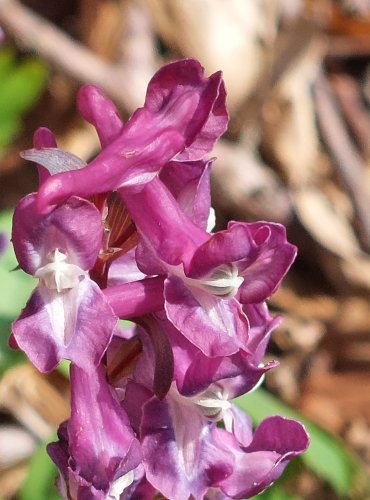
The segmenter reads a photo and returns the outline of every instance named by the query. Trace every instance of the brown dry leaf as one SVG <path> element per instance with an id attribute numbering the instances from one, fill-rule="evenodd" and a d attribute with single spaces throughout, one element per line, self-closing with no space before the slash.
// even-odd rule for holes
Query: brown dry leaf
<path id="1" fill-rule="evenodd" d="M 348 220 L 344 218 L 318 189 L 312 187 L 307 189 L 298 190 L 293 193 L 293 197 L 296 211 L 301 222 L 311 235 L 318 243 L 331 252 L 345 259 L 352 259 L 358 256 L 362 253 L 354 232 Z"/>
<path id="2" fill-rule="evenodd" d="M 62 421 L 69 417 L 69 404 L 60 392 L 43 376 L 32 366 L 28 364 L 21 364 L 7 371 L 0 381 L 0 407 L 10 413 L 36 436 L 43 440 L 47 439 Z"/>
<path id="3" fill-rule="evenodd" d="M 0 474 L 0 484 L 1 500 L 7 500 L 14 499 L 16 494 L 25 478 L 28 470 L 27 464 L 21 463 L 5 471 Z"/>
<path id="4" fill-rule="evenodd" d="M 123 10 L 119 2 L 112 0 L 80 0 L 81 37 L 83 42 L 92 49 L 95 53 L 104 58 L 109 59 L 115 59 L 117 56 L 117 50 L 121 39 L 124 20 L 123 14 Z"/>
<path id="5" fill-rule="evenodd" d="M 355 418 L 362 416 L 367 422 L 370 422 L 370 405 L 369 382 L 369 374 L 356 372 L 333 373 L 333 372 L 328 373 L 318 372 L 313 370 L 305 382 L 304 389 L 299 405 L 299 409 L 306 415 L 314 420 L 332 432 L 340 432 L 343 428 L 344 424 L 351 421 Z"/>
<path id="6" fill-rule="evenodd" d="M 265 105 L 263 109 L 264 124 L 263 129 L 263 145 L 276 159 L 292 187 L 306 185 L 314 174 L 319 148 L 319 141 L 315 118 L 315 112 L 311 89 L 312 83 L 316 78 L 323 54 L 323 44 L 315 38 L 307 46 L 299 59 L 295 60 L 282 77 L 271 98 Z"/>
<path id="7" fill-rule="evenodd" d="M 333 297 L 327 295 L 319 294 L 303 297 L 286 286 L 281 286 L 269 301 L 274 306 L 292 313 L 299 313 L 299 315 L 302 319 L 313 320 L 318 320 L 325 323 L 333 320 L 337 317 L 339 306 L 338 301 Z"/>
<path id="8" fill-rule="evenodd" d="M 346 260 L 341 263 L 341 268 L 344 275 L 349 282 L 356 286 L 363 287 L 370 289 L 370 256 L 364 254 L 360 256 L 356 256 L 354 259 Z"/>
<path id="9" fill-rule="evenodd" d="M 18 426 L 14 425 L 0 425 L 0 447 L 1 451 L 0 460 L 0 471 L 14 465 L 27 458 L 29 458 L 36 448 L 36 442 L 30 433 Z"/>
<path id="10" fill-rule="evenodd" d="M 296 212 L 301 222 L 315 240 L 322 246 L 330 252 L 340 258 L 339 263 L 340 269 L 344 277 L 350 284 L 370 289 L 370 256 L 364 253 L 360 246 L 354 231 L 350 223 L 318 189 L 312 187 L 308 189 L 296 191 L 293 195 Z M 330 265 L 329 260 L 325 264 Z"/>
<path id="11" fill-rule="evenodd" d="M 353 296 L 337 304 L 340 309 L 340 314 L 333 324 L 333 330 L 339 334 L 347 335 L 355 333 L 362 334 L 367 338 L 370 331 L 370 302 L 366 298 Z"/>
<path id="12" fill-rule="evenodd" d="M 234 217 L 272 220 L 287 223 L 292 214 L 291 201 L 288 192 L 274 172 L 252 151 L 239 143 L 230 143 L 226 141 L 219 141 L 214 150 L 218 159 L 214 162 L 212 169 L 214 194 L 213 199 L 217 202 L 218 208 L 222 208 Z"/>
<path id="13" fill-rule="evenodd" d="M 278 17 L 278 4 L 276 0 L 256 0 L 252 1 L 238 0 L 187 0 L 145 0 L 150 8 L 155 22 L 162 37 L 170 48 L 175 48 L 183 55 L 197 58 L 205 66 L 208 73 L 222 69 L 228 91 L 228 103 L 232 113 L 253 89 L 264 66 L 268 51 L 275 37 Z"/>

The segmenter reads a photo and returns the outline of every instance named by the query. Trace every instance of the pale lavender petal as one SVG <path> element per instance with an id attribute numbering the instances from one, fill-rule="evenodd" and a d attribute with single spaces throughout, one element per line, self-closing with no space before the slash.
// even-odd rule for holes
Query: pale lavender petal
<path id="1" fill-rule="evenodd" d="M 32 149 L 26 150 L 20 153 L 21 157 L 26 160 L 32 161 L 43 167 L 48 171 L 50 175 L 54 175 L 58 173 L 70 171 L 83 168 L 87 165 L 86 162 L 75 155 L 69 152 L 60 149 L 56 147 L 44 147 L 41 149 Z"/>
<path id="2" fill-rule="evenodd" d="M 117 318 L 97 285 L 86 277 L 80 283 L 78 287 L 66 291 L 62 294 L 48 289 L 41 284 L 37 287 L 19 318 L 13 323 L 12 331 L 17 344 L 26 354 L 32 363 L 42 372 L 48 372 L 55 368 L 59 361 L 63 358 L 71 360 L 81 367 L 87 367 L 91 365 L 98 365 L 110 341 L 116 324 Z"/>
<path id="3" fill-rule="evenodd" d="M 214 446 L 211 440 L 210 426 L 193 405 L 182 405 L 173 400 L 160 401 L 154 398 L 144 405 L 141 429 L 141 437 L 144 462 L 148 481 L 168 499 L 186 499 L 193 495 L 195 499 L 202 498 L 209 486 L 225 478 L 232 470 L 233 455 L 224 448 L 220 450 Z"/>
<path id="4" fill-rule="evenodd" d="M 225 356 L 233 354 L 246 345 L 248 337 L 249 322 L 242 312 L 239 304 L 233 299 L 226 301 L 198 289 L 190 290 L 184 285 L 181 279 L 174 277 L 165 280 L 165 308 L 168 319 L 191 342 L 195 345 L 207 356 Z"/>
<path id="5" fill-rule="evenodd" d="M 232 405 L 228 412 L 228 418 L 224 420 L 225 424 L 225 428 L 227 431 L 232 433 L 240 445 L 245 447 L 249 445 L 253 438 L 253 432 L 252 421 L 250 417 L 243 411 L 234 405 Z"/>

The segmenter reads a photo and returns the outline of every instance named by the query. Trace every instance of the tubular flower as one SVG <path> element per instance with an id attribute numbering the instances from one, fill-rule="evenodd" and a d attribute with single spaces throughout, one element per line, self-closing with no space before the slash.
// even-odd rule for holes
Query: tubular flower
<path id="1" fill-rule="evenodd" d="M 210 173 L 214 159 L 206 157 L 227 126 L 226 93 L 220 72 L 205 78 L 201 65 L 192 58 L 168 64 L 159 70 L 149 83 L 144 105 L 124 124 L 114 104 L 95 85 L 81 87 L 76 101 L 80 114 L 96 128 L 102 149 L 89 164 L 71 153 L 59 149 L 52 131 L 42 127 L 35 132 L 33 148 L 22 153 L 23 158 L 36 162 L 41 187 L 20 201 L 14 213 L 12 240 L 20 267 L 39 281 L 19 318 L 12 324 L 11 346 L 21 348 L 40 371 L 51 371 L 62 358 L 71 360 L 71 417 L 59 427 L 58 442 L 50 444 L 47 450 L 59 469 L 58 489 L 65 500 L 149 500 L 163 496 L 171 500 L 211 500 L 248 498 L 261 492 L 280 476 L 289 460 L 306 450 L 309 439 L 302 423 L 276 416 L 265 419 L 254 431 L 249 417 L 235 407 L 232 400 L 258 388 L 266 372 L 277 366 L 277 361 L 263 362 L 270 337 L 282 318 L 271 316 L 266 302 L 277 289 L 295 258 L 296 247 L 287 241 L 285 227 L 271 222 L 230 222 L 224 230 L 211 233 L 214 222 L 210 192 Z M 118 318 L 132 320 L 130 329 L 116 323 Z"/>
<path id="2" fill-rule="evenodd" d="M 35 203 L 35 194 L 30 194 L 19 203 L 14 214 L 12 238 L 15 252 L 21 269 L 40 280 L 21 315 L 13 324 L 13 340 L 27 355 L 32 363 L 41 371 L 51 371 L 62 358 L 70 359 L 80 366 L 98 365 L 107 347 L 116 324 L 117 318 L 97 284 L 90 279 L 88 270 L 92 268 L 100 250 L 102 231 L 101 215 L 90 202 L 74 197 L 45 217 L 37 214 Z"/>

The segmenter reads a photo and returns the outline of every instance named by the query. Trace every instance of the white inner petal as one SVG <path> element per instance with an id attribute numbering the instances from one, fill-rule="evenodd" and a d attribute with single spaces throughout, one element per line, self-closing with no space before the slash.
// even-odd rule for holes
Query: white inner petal
<path id="1" fill-rule="evenodd" d="M 244 278 L 238 275 L 238 271 L 235 265 L 231 264 L 232 265 L 222 265 L 215 269 L 211 276 L 205 279 L 199 279 L 185 278 L 186 283 L 190 286 L 201 288 L 205 291 L 213 295 L 228 299 L 235 296 L 240 286 L 243 282 Z"/>
<path id="2" fill-rule="evenodd" d="M 110 490 L 108 494 L 108 498 L 114 500 L 119 500 L 121 495 L 125 489 L 133 483 L 135 477 L 134 472 L 133 470 L 129 471 L 129 472 L 115 480 L 112 484 Z"/>
<path id="3" fill-rule="evenodd" d="M 59 293 L 64 290 L 74 288 L 78 285 L 81 279 L 85 277 L 87 273 L 78 266 L 67 262 L 67 256 L 57 248 L 53 253 L 49 254 L 49 263 L 39 268 L 36 272 L 34 276 L 40 279 L 46 287 L 52 290 L 56 290 Z"/>
<path id="4" fill-rule="evenodd" d="M 209 390 L 205 392 L 197 399 L 196 404 L 200 409 L 205 417 L 217 421 L 223 419 L 225 412 L 231 408 L 231 403 L 228 401 L 226 393 L 220 390 L 213 391 Z"/>

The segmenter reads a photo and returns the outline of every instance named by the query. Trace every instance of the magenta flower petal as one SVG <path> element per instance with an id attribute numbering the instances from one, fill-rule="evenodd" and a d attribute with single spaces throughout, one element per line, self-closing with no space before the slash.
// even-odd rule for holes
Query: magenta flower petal
<path id="1" fill-rule="evenodd" d="M 164 164 L 168 162 L 183 146 L 184 140 L 180 133 L 172 129 L 164 130 L 160 134 L 153 126 L 150 132 L 142 131 L 140 123 L 135 123 L 135 118 L 133 117 L 129 128 L 135 130 L 137 135 L 130 137 L 129 130 L 127 134 L 122 134 L 99 154 L 89 165 L 82 169 L 70 171 L 54 175 L 43 183 L 38 192 L 38 209 L 41 214 L 48 214 L 56 206 L 66 201 L 70 196 L 75 195 L 87 198 L 95 194 L 116 190 L 124 185 L 141 185 L 152 179 Z M 145 109 L 141 109 L 144 115 Z"/>
<path id="2" fill-rule="evenodd" d="M 35 132 L 33 138 L 33 145 L 35 149 L 40 150 L 44 148 L 56 148 L 57 144 L 56 139 L 52 131 L 45 127 L 39 127 Z M 40 164 L 37 165 L 39 177 L 39 185 L 50 175 L 47 169 Z M 24 157 L 22 154 L 21 152 L 21 156 Z"/>
<path id="3" fill-rule="evenodd" d="M 199 160 L 194 162 L 177 162 L 173 161 L 164 166 L 160 174 L 160 178 L 174 196 L 183 212 L 186 214 L 189 219 L 202 229 L 206 230 L 211 205 L 210 188 L 210 169 L 212 161 Z"/>
<path id="4" fill-rule="evenodd" d="M 18 204 L 14 212 L 13 223 L 12 239 L 16 256 L 21 267 L 25 272 L 34 275 L 37 270 L 49 262 L 49 254 L 57 249 L 67 254 L 72 262 L 84 270 L 92 268 L 98 255 L 101 246 L 102 228 L 101 216 L 93 204 L 78 198 L 72 198 L 68 203 L 59 207 L 47 217 L 40 216 L 37 212 L 35 203 L 36 195 L 33 193 L 23 198 Z"/>
<path id="5" fill-rule="evenodd" d="M 264 365 L 257 362 L 252 354 L 241 349 L 236 353 L 228 356 L 224 355 L 213 357 L 208 357 L 189 341 L 183 333 L 175 329 L 169 322 L 162 317 L 161 322 L 162 327 L 170 340 L 174 356 L 175 376 L 176 385 L 181 395 L 192 396 L 208 390 L 213 391 L 222 391 L 227 400 L 234 398 L 253 389 L 264 373 L 273 367 L 275 363 Z M 160 313 L 155 316 L 160 317 Z"/>
<path id="6" fill-rule="evenodd" d="M 112 105 L 108 104 L 107 115 L 102 118 L 105 98 L 95 87 L 87 87 L 82 92 L 80 107 L 84 115 L 97 126 L 101 138 L 105 144 L 103 151 L 84 169 L 57 175 L 47 180 L 40 189 L 38 199 L 39 212 L 46 214 L 73 194 L 84 197 L 119 189 L 125 186 L 140 185 L 152 179 L 168 161 L 176 157 L 176 161 L 201 160 L 225 129 L 227 122 L 227 116 L 225 108 L 225 93 L 219 72 L 209 78 L 203 77 L 203 70 L 197 61 L 191 60 L 183 60 L 168 65 L 159 70 L 149 84 L 146 100 L 143 108 L 138 109 L 117 135 L 119 126 Z M 87 102 L 94 105 L 88 110 Z M 104 131 L 107 122 L 108 132 Z"/>
<path id="7" fill-rule="evenodd" d="M 123 123 L 119 116 L 118 110 L 112 101 L 106 97 L 102 90 L 93 85 L 84 85 L 79 90 L 77 97 L 77 107 L 79 112 L 84 119 L 93 125 L 96 129 L 102 146 L 106 146 L 119 136 L 123 126 Z"/>
<path id="8" fill-rule="evenodd" d="M 131 318 L 156 312 L 162 309 L 164 301 L 163 296 L 163 277 L 155 277 L 123 284 L 122 285 L 110 286 L 102 291 L 106 299 L 118 317 L 125 318 Z"/>
<path id="9" fill-rule="evenodd" d="M 139 268 L 144 272 L 150 274 L 148 263 L 152 261 L 147 253 L 151 253 L 157 261 L 162 261 L 164 265 L 176 266 L 183 264 L 186 268 L 196 248 L 210 237 L 206 232 L 202 230 L 189 219 L 182 210 L 171 193 L 158 177 L 149 182 L 138 192 L 132 189 L 123 191 L 122 196 L 125 204 L 128 209 L 142 239 L 149 252 L 137 254 Z M 150 218 L 144 207 L 150 207 Z"/>
<path id="10" fill-rule="evenodd" d="M 226 94 L 220 71 L 208 78 L 204 77 L 204 70 L 195 59 L 186 59 L 181 61 L 176 61 L 161 68 L 151 80 L 148 87 L 145 105 L 153 113 L 159 113 L 164 109 L 168 109 L 170 104 L 197 96 L 198 104 L 191 118 L 186 125 L 186 149 L 175 158 L 182 161 L 202 159 L 212 148 L 215 142 L 226 130 L 228 121 L 228 116 L 225 103 Z M 166 118 L 170 120 L 176 118 L 175 115 L 166 114 Z"/>
<path id="11" fill-rule="evenodd" d="M 208 277 L 216 273 L 218 268 L 224 265 L 233 265 L 237 271 L 238 275 L 245 279 L 240 287 L 240 301 L 247 304 L 261 302 L 266 299 L 275 291 L 294 260 L 296 253 L 296 247 L 287 242 L 285 228 L 281 225 L 267 222 L 249 223 L 230 222 L 227 230 L 218 232 L 196 250 L 193 257 L 189 271 L 189 275 L 193 278 Z"/>

